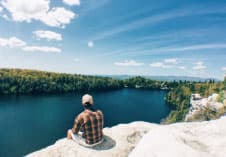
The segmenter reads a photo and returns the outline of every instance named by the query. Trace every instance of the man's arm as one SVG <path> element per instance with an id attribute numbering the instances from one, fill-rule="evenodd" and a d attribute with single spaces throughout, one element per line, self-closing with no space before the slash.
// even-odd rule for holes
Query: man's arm
<path id="1" fill-rule="evenodd" d="M 73 124 L 72 132 L 77 134 L 79 131 L 83 123 L 83 119 L 80 114 L 74 121 L 74 126 Z"/>
<path id="2" fill-rule="evenodd" d="M 67 134 L 67 138 L 69 139 L 73 139 L 73 134 L 76 133 L 77 134 L 78 133 L 80 129 L 83 124 L 83 117 L 82 119 L 81 115 L 79 115 L 75 118 L 73 128 L 68 130 Z"/>

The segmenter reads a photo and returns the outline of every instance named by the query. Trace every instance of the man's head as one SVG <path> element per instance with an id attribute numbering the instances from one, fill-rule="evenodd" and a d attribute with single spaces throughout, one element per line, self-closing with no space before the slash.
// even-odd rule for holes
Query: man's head
<path id="1" fill-rule="evenodd" d="M 83 106 L 89 104 L 89 105 L 93 105 L 94 103 L 93 104 L 93 99 L 91 95 L 87 94 L 85 94 L 82 98 L 82 102 Z"/>

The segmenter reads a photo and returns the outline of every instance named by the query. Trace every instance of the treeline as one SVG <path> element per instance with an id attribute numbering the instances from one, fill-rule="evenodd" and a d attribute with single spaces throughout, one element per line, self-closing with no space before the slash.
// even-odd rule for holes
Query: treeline
<path id="1" fill-rule="evenodd" d="M 152 89 L 158 89 L 171 90 L 169 89 L 174 88 L 178 86 L 182 81 L 163 81 L 153 80 L 146 78 L 138 76 L 137 77 L 129 78 L 130 79 L 126 79 L 122 82 L 124 82 L 124 86 L 131 88 L 135 88 Z M 185 80 L 184 82 L 186 82 Z"/>
<path id="2" fill-rule="evenodd" d="M 119 89 L 124 87 L 135 88 L 155 89 L 159 89 L 171 87 L 177 86 L 179 82 L 166 82 L 147 79 L 139 76 L 124 80 L 120 80 L 107 77 L 91 76 L 83 75 L 58 73 L 48 72 L 33 70 L 11 69 L 0 69 L 0 94 L 17 94 L 40 93 L 56 93 L 79 92 L 83 92 L 97 90 L 106 90 Z"/>
<path id="3" fill-rule="evenodd" d="M 200 83 L 201 82 L 185 82 L 178 84 L 178 86 L 169 91 L 166 97 L 166 101 L 172 108 L 173 109 L 167 118 L 165 122 L 168 123 L 172 123 L 185 120 L 184 119 L 186 114 L 188 113 L 190 105 L 190 97 L 192 93 L 197 93 L 201 94 L 202 97 L 207 97 L 213 94 L 214 93 L 219 93 L 223 90 L 226 90 L 226 77 L 225 80 L 222 82 L 216 82 L 212 81 Z"/>
<path id="4" fill-rule="evenodd" d="M 147 79 L 139 76 L 137 77 L 135 77 L 123 80 L 124 84 L 124 86 L 131 88 L 138 88 L 153 89 L 160 89 L 163 82 L 154 80 Z"/>
<path id="5" fill-rule="evenodd" d="M 10 69 L 0 69 L 0 94 L 10 94 L 33 93 L 55 93 L 78 92 L 83 92 L 94 90 L 105 90 L 118 89 L 123 87 L 123 81 L 117 80 L 111 78 L 80 75 L 64 74 L 48 72 L 38 71 L 32 70 Z"/>

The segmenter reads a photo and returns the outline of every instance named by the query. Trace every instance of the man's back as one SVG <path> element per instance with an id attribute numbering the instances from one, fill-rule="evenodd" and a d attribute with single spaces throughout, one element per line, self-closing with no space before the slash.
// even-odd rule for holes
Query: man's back
<path id="1" fill-rule="evenodd" d="M 83 136 L 86 140 L 86 143 L 89 144 L 93 144 L 98 142 L 102 140 L 103 134 L 102 130 L 103 128 L 103 113 L 99 110 L 95 111 L 87 110 L 87 109 L 80 113 L 75 120 L 73 130 L 73 132 L 78 133 L 80 129 L 84 131 Z"/>

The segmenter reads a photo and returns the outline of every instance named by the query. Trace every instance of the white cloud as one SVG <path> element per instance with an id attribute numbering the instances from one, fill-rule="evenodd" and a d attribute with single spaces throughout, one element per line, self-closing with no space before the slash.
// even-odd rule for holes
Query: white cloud
<path id="1" fill-rule="evenodd" d="M 80 0 L 63 0 L 64 3 L 70 5 L 80 5 Z"/>
<path id="2" fill-rule="evenodd" d="M 35 31 L 32 33 L 36 35 L 35 36 L 39 39 L 46 39 L 50 41 L 51 40 L 55 40 L 59 41 L 62 40 L 62 35 L 58 33 L 52 31 L 38 30 L 36 31 Z"/>
<path id="3" fill-rule="evenodd" d="M 72 61 L 76 62 L 80 62 L 80 59 L 78 58 L 74 58 L 74 60 Z"/>
<path id="4" fill-rule="evenodd" d="M 118 66 L 140 66 L 144 65 L 144 63 L 138 62 L 137 62 L 134 60 L 126 60 L 122 62 L 115 62 L 114 64 Z"/>
<path id="5" fill-rule="evenodd" d="M 65 25 L 70 23 L 73 18 L 75 17 L 75 13 L 72 12 L 62 7 L 58 7 L 56 8 L 52 8 L 45 16 L 40 19 L 43 22 L 49 26 L 58 27 L 65 27 Z"/>
<path id="6" fill-rule="evenodd" d="M 0 38 L 0 46 L 5 47 L 12 47 L 10 48 L 17 47 L 21 47 L 27 45 L 25 44 L 27 43 L 22 40 L 15 37 L 9 37 L 11 38 L 6 39 L 8 38 Z"/>
<path id="7" fill-rule="evenodd" d="M 3 0 L 1 3 L 9 12 L 11 15 L 13 20 L 15 21 L 24 22 L 22 21 L 30 22 L 33 20 L 41 21 L 42 22 L 49 26 L 56 27 L 63 27 L 67 24 L 69 24 L 71 20 L 75 17 L 75 13 L 64 8 L 60 7 L 50 8 L 50 0 L 37 0 L 33 1 L 29 0 Z"/>
<path id="8" fill-rule="evenodd" d="M 0 14 L 3 10 L 3 9 L 0 5 Z"/>
<path id="9" fill-rule="evenodd" d="M 89 41 L 88 43 L 88 47 L 92 48 L 94 45 L 93 41 Z"/>
<path id="10" fill-rule="evenodd" d="M 222 67 L 222 71 L 225 71 L 226 73 L 226 67 Z"/>
<path id="11" fill-rule="evenodd" d="M 156 68 L 171 68 L 171 66 L 169 65 L 167 65 L 162 62 L 153 62 L 155 63 L 151 63 L 150 66 Z"/>
<path id="12" fill-rule="evenodd" d="M 2 3 L 3 6 L 10 12 L 12 16 L 15 21 L 24 21 L 31 22 L 32 19 L 36 19 L 37 20 L 39 19 L 48 12 L 49 8 L 49 6 L 50 0 L 38 0 L 34 1 L 28 0 L 3 0 Z"/>
<path id="13" fill-rule="evenodd" d="M 173 64 L 177 64 L 178 62 L 176 58 L 168 58 L 170 59 L 165 59 L 164 62 L 166 63 Z"/>
<path id="14" fill-rule="evenodd" d="M 41 46 L 25 46 L 28 44 L 22 40 L 15 37 L 12 37 L 8 38 L 0 38 L 0 47 L 8 47 L 12 48 L 16 47 L 20 47 L 23 49 L 21 50 L 33 52 L 34 51 L 43 52 L 47 52 L 60 53 L 61 51 L 61 49 L 55 47 Z"/>
<path id="15" fill-rule="evenodd" d="M 45 52 L 60 53 L 61 51 L 61 49 L 55 47 L 41 46 L 27 46 L 23 48 L 24 51 L 33 52 Z"/>
<path id="16" fill-rule="evenodd" d="M 4 14 L 2 16 L 4 19 L 8 21 L 9 19 L 8 15 Z"/>
<path id="17" fill-rule="evenodd" d="M 184 66 L 179 66 L 178 69 L 185 70 L 187 68 Z"/>
<path id="18" fill-rule="evenodd" d="M 201 65 L 205 64 L 201 61 L 194 63 L 196 65 Z"/>
<path id="19" fill-rule="evenodd" d="M 161 62 L 153 62 L 155 63 L 151 63 L 150 66 L 153 67 L 162 67 L 164 64 Z"/>
<path id="20" fill-rule="evenodd" d="M 204 64 L 204 63 L 200 61 L 193 64 L 195 65 L 191 68 L 194 70 L 203 70 L 207 68 Z"/>

